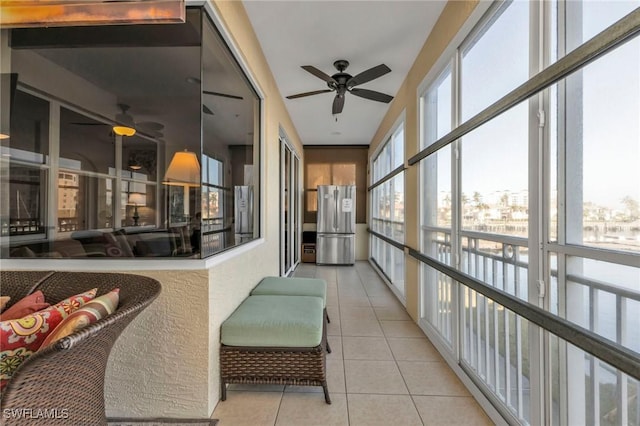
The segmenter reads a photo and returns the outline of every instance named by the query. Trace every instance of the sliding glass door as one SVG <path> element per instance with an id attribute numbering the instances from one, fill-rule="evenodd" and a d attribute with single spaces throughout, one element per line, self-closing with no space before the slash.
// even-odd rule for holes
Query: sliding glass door
<path id="1" fill-rule="evenodd" d="M 300 183 L 300 161 L 296 152 L 290 147 L 285 138 L 281 138 L 280 153 L 280 208 L 281 212 L 280 221 L 280 272 L 281 276 L 287 276 L 294 270 L 299 261 L 300 251 L 300 226 L 301 222 L 300 213 L 301 188 Z"/>

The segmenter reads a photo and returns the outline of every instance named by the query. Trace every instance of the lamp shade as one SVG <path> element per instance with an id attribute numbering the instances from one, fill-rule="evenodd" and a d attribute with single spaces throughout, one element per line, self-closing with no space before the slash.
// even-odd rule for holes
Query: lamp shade
<path id="1" fill-rule="evenodd" d="M 137 193 L 131 193 L 129 195 L 127 204 L 131 205 L 142 206 L 146 205 L 146 196 L 145 194 Z"/>
<path id="2" fill-rule="evenodd" d="M 184 150 L 175 153 L 167 169 L 163 183 L 167 185 L 188 186 L 200 186 L 200 165 L 197 157 L 195 153 Z"/>

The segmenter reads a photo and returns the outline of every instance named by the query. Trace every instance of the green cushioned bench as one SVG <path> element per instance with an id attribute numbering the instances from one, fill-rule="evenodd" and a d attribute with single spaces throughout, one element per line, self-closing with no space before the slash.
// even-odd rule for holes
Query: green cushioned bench
<path id="1" fill-rule="evenodd" d="M 266 277 L 252 290 L 251 295 L 278 295 L 301 296 L 313 296 L 322 298 L 323 304 L 323 308 L 326 308 L 326 300 L 327 286 L 325 281 L 321 279 L 311 278 Z"/>
<path id="2" fill-rule="evenodd" d="M 327 290 L 327 285 L 325 280 L 313 278 L 283 277 L 272 277 L 264 277 L 259 284 L 252 290 L 251 295 L 276 295 L 299 296 L 312 296 L 321 298 L 323 303 L 324 313 L 328 323 L 331 321 L 326 310 Z M 327 341 L 326 347 L 328 352 L 331 353 L 331 349 Z"/>
<path id="3" fill-rule="evenodd" d="M 326 340 L 325 320 L 323 302 L 319 297 L 309 296 L 252 295 L 245 299 L 221 326 L 220 368 L 221 372 L 221 399 L 226 401 L 226 385 L 232 383 L 265 384 L 281 384 L 315 386 L 323 386 L 326 403 L 331 403 L 328 391 L 326 377 L 326 361 L 324 347 Z"/>

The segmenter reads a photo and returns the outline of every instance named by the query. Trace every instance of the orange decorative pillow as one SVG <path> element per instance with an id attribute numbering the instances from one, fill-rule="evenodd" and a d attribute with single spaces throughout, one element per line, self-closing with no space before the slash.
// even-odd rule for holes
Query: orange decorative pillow
<path id="1" fill-rule="evenodd" d="M 41 349 L 85 327 L 90 324 L 99 320 L 113 313 L 117 309 L 119 301 L 119 289 L 117 288 L 110 292 L 94 299 L 87 303 L 67 317 L 48 335 L 41 345 Z"/>
<path id="2" fill-rule="evenodd" d="M 95 297 L 97 289 L 73 296 L 43 310 L 28 315 L 19 319 L 4 321 L 0 321 L 0 389 L 4 388 L 20 364 L 38 350 L 42 343 L 50 332 L 65 318 L 87 302 Z"/>
<path id="3" fill-rule="evenodd" d="M 10 300 L 12 298 L 9 296 L 0 296 L 0 312 L 2 311 Z"/>
<path id="4" fill-rule="evenodd" d="M 37 291 L 21 299 L 0 315 L 0 321 L 4 321 L 17 319 L 41 310 L 50 306 L 50 304 L 45 302 L 42 291 Z"/>

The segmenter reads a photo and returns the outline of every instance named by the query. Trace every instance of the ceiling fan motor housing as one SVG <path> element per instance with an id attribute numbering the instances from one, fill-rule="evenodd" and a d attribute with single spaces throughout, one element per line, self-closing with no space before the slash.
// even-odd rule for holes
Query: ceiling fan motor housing
<path id="1" fill-rule="evenodd" d="M 349 66 L 349 62 L 346 60 L 338 60 L 334 62 L 334 66 L 338 71 L 342 72 Z"/>
<path id="2" fill-rule="evenodd" d="M 333 75 L 332 78 L 336 81 L 328 82 L 328 86 L 332 89 L 334 89 L 343 94 L 347 89 L 347 82 L 351 79 L 352 75 L 342 72 Z"/>

